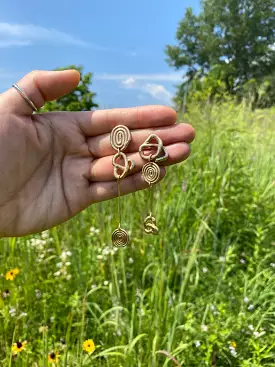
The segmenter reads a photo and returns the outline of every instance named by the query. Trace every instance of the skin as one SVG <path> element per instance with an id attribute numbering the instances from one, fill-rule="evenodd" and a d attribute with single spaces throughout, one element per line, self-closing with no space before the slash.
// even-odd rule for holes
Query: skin
<path id="1" fill-rule="evenodd" d="M 115 153 L 110 144 L 110 132 L 117 125 L 126 125 L 131 131 L 132 139 L 126 151 L 127 157 L 135 161 L 135 169 L 121 181 L 121 194 L 125 195 L 149 187 L 140 175 L 144 161 L 139 157 L 138 148 L 152 132 L 156 134 L 162 139 L 170 158 L 161 164 L 170 165 L 184 161 L 190 153 L 189 144 L 193 141 L 195 134 L 194 129 L 188 124 L 176 124 L 176 113 L 172 108 L 161 106 L 149 106 L 134 108 L 79 112 L 57 112 L 33 114 L 32 109 L 15 89 L 12 88 L 0 95 L 0 237 L 21 236 L 50 228 L 69 219 L 93 203 L 115 198 L 117 194 L 117 184 L 113 174 L 112 157 Z M 37 107 L 42 107 L 46 101 L 54 100 L 70 92 L 77 86 L 80 77 L 78 72 L 74 70 L 64 71 L 33 71 L 17 83 L 22 88 Z M 161 179 L 165 174 L 165 168 L 161 167 Z"/>

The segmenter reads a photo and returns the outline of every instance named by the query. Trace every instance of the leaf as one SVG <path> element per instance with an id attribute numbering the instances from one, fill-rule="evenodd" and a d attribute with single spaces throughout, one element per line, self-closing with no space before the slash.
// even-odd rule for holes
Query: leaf
<path id="1" fill-rule="evenodd" d="M 129 351 L 128 349 L 129 354 L 131 354 L 136 344 L 137 342 L 138 344 L 138 340 L 139 342 L 142 338 L 147 337 L 147 334 L 143 333 L 144 334 L 141 334 L 134 338 L 129 347 Z"/>

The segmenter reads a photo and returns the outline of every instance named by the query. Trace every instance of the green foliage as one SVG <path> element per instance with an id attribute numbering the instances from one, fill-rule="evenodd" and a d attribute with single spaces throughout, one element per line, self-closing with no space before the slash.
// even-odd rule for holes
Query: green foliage
<path id="1" fill-rule="evenodd" d="M 275 221 L 274 110 L 253 113 L 250 109 L 230 104 L 201 109 L 196 105 L 191 105 L 185 119 L 193 123 L 197 131 L 197 137 L 192 147 L 191 157 L 184 164 L 168 169 L 167 177 L 154 191 L 154 210 L 160 230 L 160 236 L 149 236 L 143 233 L 142 223 L 148 209 L 148 190 L 122 198 L 122 225 L 131 231 L 132 244 L 128 248 L 116 250 L 111 245 L 111 233 L 117 225 L 117 201 L 113 201 L 93 206 L 65 224 L 40 235 L 27 238 L 1 240 L 0 274 L 18 266 L 20 272 L 14 281 L 7 281 L 4 277 L 0 278 L 1 293 L 9 288 L 11 296 L 0 298 L 0 359 L 3 366 L 47 366 L 47 353 L 53 350 L 60 352 L 60 366 L 159 367 L 177 366 L 228 367 L 234 366 L 253 367 L 274 366 L 275 354 L 274 336 L 275 330 Z M 15 358 L 10 354 L 12 341 L 28 340 L 27 348 Z M 91 356 L 82 350 L 82 341 L 90 338 L 94 340 L 97 347 Z M 48 331 L 38 332 L 42 324 L 48 325 Z"/>
<path id="2" fill-rule="evenodd" d="M 188 105 L 196 103 L 204 105 L 207 103 L 218 103 L 230 100 L 230 95 L 228 94 L 226 84 L 223 77 L 225 72 L 225 68 L 220 65 L 215 65 L 209 72 L 206 76 L 201 77 L 196 75 L 190 83 L 178 86 L 178 90 L 174 99 L 174 101 L 179 108 L 182 109 L 184 105 Z"/>
<path id="3" fill-rule="evenodd" d="M 259 80 L 253 79 L 249 81 L 244 85 L 243 94 L 246 101 L 251 105 L 253 109 L 258 108 L 268 108 L 274 105 L 275 99 L 275 72 L 269 76 Z"/>
<path id="4" fill-rule="evenodd" d="M 185 68 L 187 77 L 185 83 L 189 84 L 195 77 L 199 79 L 218 67 L 220 71 L 221 83 L 225 83 L 225 92 L 238 97 L 243 95 L 243 87 L 250 79 L 261 80 L 275 71 L 275 48 L 271 45 L 275 45 L 275 33 L 274 29 L 275 13 L 275 0 L 249 0 L 245 1 L 233 0 L 205 0 L 202 4 L 202 11 L 196 16 L 190 8 L 186 11 L 184 18 L 179 24 L 176 36 L 178 41 L 178 46 L 167 46 L 166 51 L 170 65 L 177 69 Z M 216 92 L 216 85 L 209 92 L 210 99 Z M 272 98 L 272 104 L 275 104 L 275 99 Z"/>
<path id="5" fill-rule="evenodd" d="M 55 69 L 57 70 L 75 69 L 79 71 L 81 76 L 79 84 L 76 89 L 72 92 L 66 95 L 55 101 L 46 102 L 40 112 L 53 111 L 88 111 L 95 107 L 99 107 L 94 101 L 95 93 L 91 92 L 90 87 L 92 83 L 92 73 L 88 73 L 84 74 L 83 71 L 83 66 L 78 66 L 73 65 L 63 68 L 59 68 Z"/>

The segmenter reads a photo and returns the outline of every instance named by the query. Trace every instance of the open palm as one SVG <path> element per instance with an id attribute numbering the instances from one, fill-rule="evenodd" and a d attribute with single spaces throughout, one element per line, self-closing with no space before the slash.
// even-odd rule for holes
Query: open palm
<path id="1" fill-rule="evenodd" d="M 168 107 L 157 106 L 84 112 L 57 112 L 33 114 L 31 108 L 14 88 L 0 95 L 0 168 L 1 172 L 0 189 L 0 236 L 19 236 L 44 230 L 65 221 L 93 203 L 114 198 L 117 194 L 117 186 L 113 174 L 112 157 L 115 152 L 109 142 L 111 129 L 118 124 L 126 125 L 131 131 L 132 139 L 127 151 L 127 156 L 135 162 L 135 169 L 121 183 L 121 194 L 130 193 L 147 187 L 140 173 L 143 163 L 137 150 L 150 133 L 154 132 L 161 138 L 168 151 L 169 159 L 163 163 L 168 165 L 180 162 L 189 156 L 189 144 L 194 138 L 194 129 L 188 124 L 176 124 L 176 113 Z M 79 80 L 79 75 L 75 70 L 54 72 L 34 72 L 29 74 L 18 83 L 37 106 L 42 106 L 46 100 L 56 99 L 75 88 Z M 166 174 L 163 167 L 162 177 Z"/>

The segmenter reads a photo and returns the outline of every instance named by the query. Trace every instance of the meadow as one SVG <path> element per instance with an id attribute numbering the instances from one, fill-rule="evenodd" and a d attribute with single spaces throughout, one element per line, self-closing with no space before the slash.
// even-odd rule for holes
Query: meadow
<path id="1" fill-rule="evenodd" d="M 154 190 L 154 209 L 160 230 L 160 236 L 144 235 L 142 223 L 149 207 L 149 194 L 147 190 L 122 198 L 122 223 L 131 233 L 131 246 L 117 250 L 111 246 L 111 231 L 117 227 L 117 200 L 94 205 L 67 223 L 38 235 L 21 238 L 2 239 L 0 247 L 0 360 L 2 366 L 104 366 L 108 367 L 237 366 L 248 367 L 275 366 L 275 138 L 275 109 L 252 111 L 246 107 L 229 104 L 204 108 L 192 105 L 184 118 L 195 127 L 197 134 L 188 160 L 176 167 L 170 167 L 164 180 Z"/>

